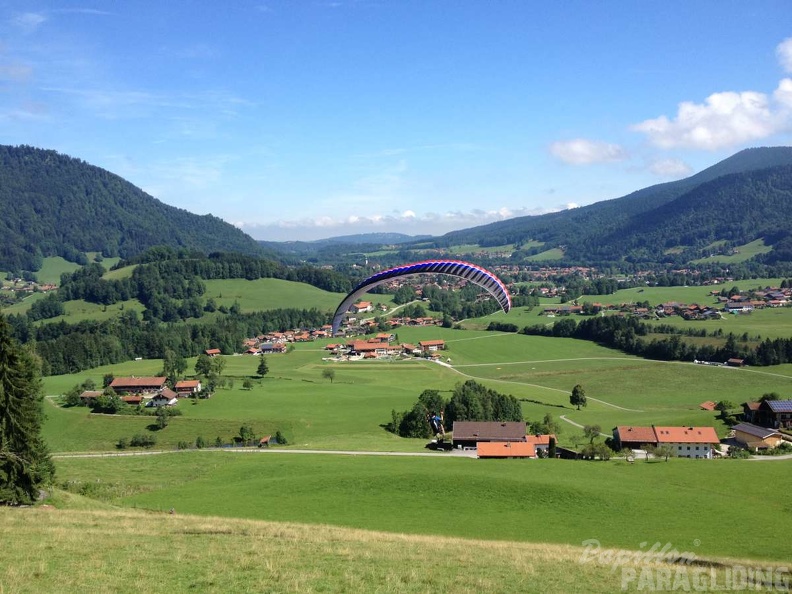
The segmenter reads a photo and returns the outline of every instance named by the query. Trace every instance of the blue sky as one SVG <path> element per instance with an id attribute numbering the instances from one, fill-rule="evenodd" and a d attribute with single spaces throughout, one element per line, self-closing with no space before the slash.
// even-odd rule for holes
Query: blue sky
<path id="1" fill-rule="evenodd" d="M 520 215 L 543 213 L 622 196 L 641 187 L 688 176 L 748 146 L 790 145 L 792 126 L 792 5 L 787 1 L 574 1 L 464 0 L 206 1 L 50 2 L 0 0 L 0 142 L 52 148 L 117 173 L 166 203 L 201 214 L 214 213 L 261 240 L 311 239 L 374 231 L 436 234 Z"/>

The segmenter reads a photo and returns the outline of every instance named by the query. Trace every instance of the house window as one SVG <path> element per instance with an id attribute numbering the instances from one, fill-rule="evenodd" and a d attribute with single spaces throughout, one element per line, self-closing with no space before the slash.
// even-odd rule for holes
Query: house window
<path id="1" fill-rule="evenodd" d="M 689 446 L 687 446 L 687 450 L 690 451 L 691 449 L 691 447 Z"/>
<path id="2" fill-rule="evenodd" d="M 699 451 L 700 447 L 698 446 L 695 447 L 696 451 Z"/>

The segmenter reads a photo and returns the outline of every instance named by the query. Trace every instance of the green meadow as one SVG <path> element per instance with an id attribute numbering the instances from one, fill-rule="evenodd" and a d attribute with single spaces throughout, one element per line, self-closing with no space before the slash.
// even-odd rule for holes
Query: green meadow
<path id="1" fill-rule="evenodd" d="M 75 374 L 45 378 L 46 406 L 45 438 L 56 457 L 57 485 L 69 492 L 56 492 L 51 503 L 72 512 L 30 510 L 52 516 L 23 531 L 15 515 L 3 511 L 1 534 L 25 549 L 25 560 L 9 549 L 0 553 L 0 586 L 14 592 L 14 584 L 34 583 L 39 591 L 157 591 L 157 584 L 178 582 L 177 591 L 374 591 L 425 591 L 451 588 L 461 591 L 611 592 L 619 589 L 619 574 L 606 565 L 580 564 L 581 543 L 595 538 L 603 547 L 638 551 L 643 543 L 666 545 L 709 559 L 736 558 L 753 563 L 785 563 L 792 555 L 792 541 L 777 537 L 769 548 L 766 535 L 790 532 L 792 520 L 788 497 L 792 460 L 696 460 L 644 461 L 484 460 L 426 450 L 426 440 L 402 439 L 384 430 L 393 410 L 408 410 L 424 389 L 437 389 L 447 396 L 456 383 L 471 379 L 520 399 L 526 420 L 539 420 L 550 412 L 560 426 L 559 444 L 576 448 L 586 442 L 578 425 L 598 424 L 606 435 L 617 424 L 713 425 L 722 436 L 728 428 L 697 405 L 706 400 L 748 400 L 767 392 L 792 393 L 792 366 L 735 369 L 640 359 L 584 341 L 434 327 L 396 328 L 399 343 L 442 338 L 448 345 L 440 360 L 332 361 L 324 348 L 332 339 L 296 344 L 289 353 L 266 355 L 270 372 L 257 378 L 258 356 L 224 355 L 226 383 L 209 400 L 181 400 L 169 426 L 158 430 L 152 416 L 96 415 L 81 407 L 62 408 L 60 394 L 89 377 L 100 385 L 104 374 L 152 376 L 161 373 L 162 360 L 132 361 Z M 319 302 L 311 287 L 255 281 L 224 282 L 206 292 L 248 308 L 278 307 L 278 299 Z M 180 441 L 191 446 L 199 435 L 211 447 L 218 436 L 228 445 L 244 423 L 261 436 L 282 432 L 290 443 L 270 448 L 217 448 L 176 450 Z M 134 551 L 141 571 L 121 570 L 99 588 L 91 575 Z M 150 456 L 136 447 L 119 453 L 114 444 L 139 433 L 157 437 Z M 166 575 L 146 567 L 157 564 L 147 551 L 164 547 L 179 560 Z M 589 404 L 579 411 L 568 403 L 573 385 L 584 385 Z M 69 558 L 95 570 L 70 572 L 62 582 L 54 578 Z M 95 547 L 80 555 L 76 532 L 93 535 Z M 497 319 L 513 321 L 516 313 L 548 324 L 535 313 L 514 311 Z M 339 296 L 327 293 L 319 307 L 333 308 Z M 459 582 L 460 564 L 476 582 Z M 54 540 L 60 545 L 46 550 L 35 543 Z M 188 360 L 187 375 L 193 373 L 195 358 Z M 322 376 L 332 368 L 333 382 Z"/>
<path id="2" fill-rule="evenodd" d="M 77 374 L 45 378 L 45 392 L 50 395 L 45 432 L 53 452 L 112 450 L 119 439 L 147 431 L 156 436 L 158 448 L 175 448 L 179 442 L 193 443 L 199 435 L 212 444 L 217 436 L 227 444 L 244 423 L 250 424 L 260 436 L 282 431 L 292 448 L 391 451 L 422 451 L 426 442 L 399 438 L 382 427 L 391 420 L 391 410 L 408 410 L 424 389 L 438 389 L 449 397 L 452 387 L 471 378 L 521 400 L 525 419 L 539 421 L 549 412 L 561 423 L 560 444 L 573 446 L 581 443 L 581 429 L 573 424 L 599 424 L 605 433 L 618 424 L 714 425 L 721 435 L 727 430 L 713 414 L 699 409 L 701 401 L 729 399 L 737 403 L 758 397 L 767 392 L 792 393 L 791 365 L 773 369 L 731 368 L 642 360 L 585 341 L 547 338 L 504 333 L 421 327 L 397 329 L 398 341 L 415 343 L 432 338 L 445 339 L 447 346 L 440 363 L 417 359 L 385 361 L 331 361 L 323 347 L 330 340 L 298 344 L 290 353 L 267 355 L 270 372 L 265 378 L 256 377 L 257 357 L 241 355 L 225 357 L 224 377 L 234 384 L 219 388 L 210 400 L 181 400 L 178 406 L 181 413 L 164 430 L 151 430 L 152 416 L 94 415 L 84 407 L 62 408 L 57 397 L 89 377 L 100 385 L 104 374 L 150 376 L 161 372 L 162 362 L 158 360 L 128 362 Z M 579 411 L 569 404 L 569 394 L 576 383 L 585 388 L 589 404 Z M 336 373 L 332 382 L 322 376 L 326 368 Z M 253 381 L 251 390 L 242 387 L 245 380 Z M 188 374 L 193 370 L 195 358 L 188 361 Z"/>
<path id="3" fill-rule="evenodd" d="M 788 486 L 792 461 L 765 463 L 746 460 L 707 461 L 675 459 L 668 462 L 592 462 L 553 460 L 480 460 L 439 453 L 431 457 L 410 457 L 216 450 L 118 458 L 58 459 L 59 476 L 71 481 L 71 487 L 116 505 L 189 514 L 332 525 L 389 532 L 482 539 L 579 545 L 589 539 L 598 539 L 603 546 L 638 550 L 641 543 L 670 543 L 679 550 L 706 557 L 723 556 L 783 561 L 792 558 L 792 540 L 779 538 L 768 548 L 766 534 L 783 534 L 792 529 L 792 511 L 778 490 Z M 751 526 L 736 535 L 733 526 Z"/>
<path id="4" fill-rule="evenodd" d="M 0 537 L 16 546 L 0 547 L 0 584 L 5 592 L 46 592 L 54 594 L 78 592 L 117 593 L 168 592 L 329 592 L 348 593 L 395 592 L 407 594 L 446 591 L 464 594 L 493 593 L 549 593 L 608 594 L 625 588 L 636 591 L 638 574 L 648 567 L 659 577 L 663 571 L 672 576 L 680 569 L 692 578 L 690 568 L 664 564 L 630 556 L 614 565 L 612 549 L 599 550 L 567 545 L 397 534 L 328 526 L 147 512 L 140 510 L 113 510 L 98 502 L 67 493 L 57 493 L 59 508 L 0 509 Z M 713 561 L 714 566 L 699 568 L 722 584 L 732 564 L 777 569 L 783 565 L 721 558 Z"/>
<path id="5" fill-rule="evenodd" d="M 271 278 L 265 278 L 254 280 L 237 279 L 209 280 L 203 281 L 207 287 L 204 299 L 213 298 L 218 306 L 223 305 L 229 307 L 238 302 L 243 312 L 248 312 L 272 309 L 302 307 L 314 307 L 321 310 L 333 311 L 344 295 L 325 291 L 307 284 Z M 392 303 L 390 295 L 376 295 L 377 301 Z"/>
<path id="6" fill-rule="evenodd" d="M 694 264 L 721 263 L 725 263 L 729 264 L 743 262 L 748 260 L 758 255 L 768 253 L 772 250 L 772 246 L 765 246 L 764 239 L 760 238 L 752 242 L 737 247 L 735 253 L 730 255 L 716 255 L 710 256 L 690 261 Z"/>

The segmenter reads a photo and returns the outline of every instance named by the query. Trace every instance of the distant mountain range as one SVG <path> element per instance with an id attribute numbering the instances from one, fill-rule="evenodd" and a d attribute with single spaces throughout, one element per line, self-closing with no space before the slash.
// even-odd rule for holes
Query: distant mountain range
<path id="1" fill-rule="evenodd" d="M 37 270 L 43 257 L 57 255 L 79 263 L 86 252 L 100 252 L 105 256 L 131 257 L 157 244 L 208 252 L 221 251 L 270 256 L 285 261 L 303 259 L 319 263 L 338 262 L 386 248 L 392 259 L 402 260 L 461 245 L 496 246 L 515 245 L 515 262 L 554 248 L 564 263 L 589 264 L 651 263 L 682 264 L 700 256 L 714 245 L 739 246 L 761 238 L 774 249 L 758 258 L 767 263 L 792 262 L 792 147 L 757 148 L 744 150 L 688 178 L 645 188 L 623 197 L 557 213 L 516 218 L 433 237 L 386 233 L 350 235 L 309 242 L 257 242 L 240 230 L 212 215 L 201 216 L 164 204 L 118 176 L 74 158 L 50 150 L 0 145 L 0 271 Z"/>
<path id="2" fill-rule="evenodd" d="M 787 251 L 792 233 L 792 147 L 771 147 L 744 150 L 686 179 L 652 186 L 622 197 L 571 210 L 537 216 L 521 217 L 449 233 L 432 241 L 436 247 L 472 244 L 488 246 L 542 242 L 541 250 L 562 248 L 565 261 L 583 263 L 610 261 L 657 262 L 684 262 L 697 256 L 697 251 L 715 242 L 725 241 L 738 246 L 761 238 L 776 248 L 775 259 Z"/>
<path id="3" fill-rule="evenodd" d="M 263 250 L 254 240 L 235 227 L 212 215 L 201 216 L 164 204 L 115 174 L 53 151 L 23 146 L 0 146 L 0 271 L 38 270 L 42 257 L 60 255 L 71 261 L 80 261 L 84 252 L 101 252 L 105 256 L 133 256 L 150 247 L 160 245 L 195 249 L 208 253 L 215 251 L 233 251 L 248 254 L 262 254 Z"/>

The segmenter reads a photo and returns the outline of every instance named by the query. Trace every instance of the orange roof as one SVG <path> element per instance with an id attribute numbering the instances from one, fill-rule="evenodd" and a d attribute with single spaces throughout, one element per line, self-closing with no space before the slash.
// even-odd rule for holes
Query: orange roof
<path id="1" fill-rule="evenodd" d="M 699 406 L 702 410 L 713 411 L 715 410 L 716 403 L 712 401 L 706 401 L 702 403 Z"/>
<path id="2" fill-rule="evenodd" d="M 197 388 L 200 384 L 200 380 L 184 380 L 176 382 L 175 387 L 177 390 L 181 388 Z"/>
<path id="3" fill-rule="evenodd" d="M 482 457 L 535 457 L 536 453 L 534 444 L 525 442 L 477 442 L 477 456 Z"/>
<path id="4" fill-rule="evenodd" d="M 435 346 L 444 345 L 444 340 L 428 340 L 426 341 L 421 341 L 420 340 L 419 345 L 423 347 L 430 346 Z"/>
<path id="5" fill-rule="evenodd" d="M 708 444 L 719 443 L 719 439 L 713 427 L 654 427 L 658 443 L 697 443 Z"/>
<path id="6" fill-rule="evenodd" d="M 551 436 L 555 441 L 556 438 L 554 434 L 547 434 L 533 435 L 529 434 L 525 436 L 527 442 L 535 445 L 544 445 L 549 446 Z"/>
<path id="7" fill-rule="evenodd" d="M 654 431 L 652 427 L 619 426 L 618 425 L 617 430 L 620 442 L 634 442 L 648 444 L 657 442 Z"/>
<path id="8" fill-rule="evenodd" d="M 141 387 L 162 386 L 165 382 L 167 377 L 126 377 L 114 378 L 110 385 L 112 388 L 135 387 Z"/>

